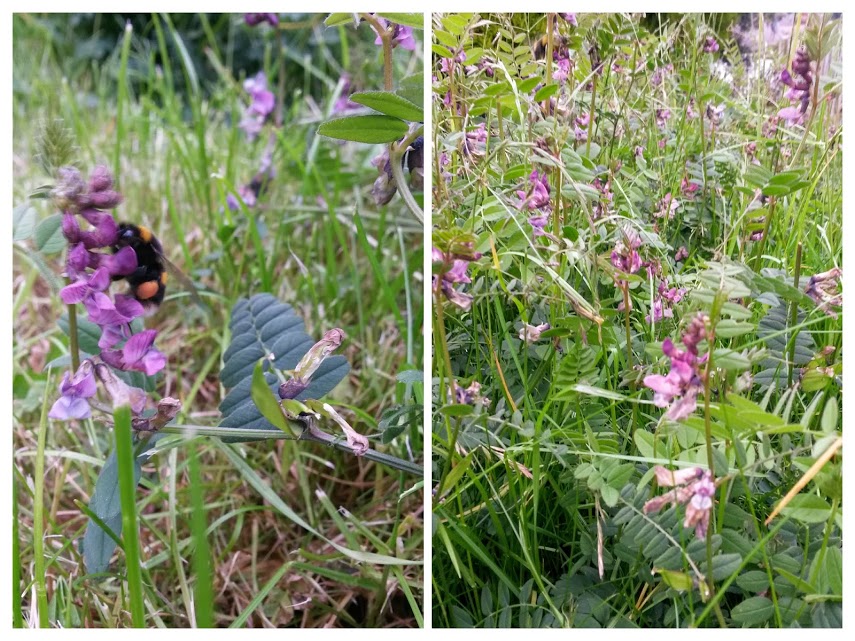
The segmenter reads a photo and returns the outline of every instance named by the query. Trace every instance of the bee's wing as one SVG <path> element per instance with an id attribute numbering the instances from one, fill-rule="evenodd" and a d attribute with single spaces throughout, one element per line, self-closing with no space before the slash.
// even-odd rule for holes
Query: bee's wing
<path id="1" fill-rule="evenodd" d="M 161 253 L 160 257 L 166 267 L 169 271 L 171 276 L 175 278 L 190 295 L 194 303 L 207 312 L 211 310 L 202 300 L 195 285 L 189 277 L 179 268 Z"/>

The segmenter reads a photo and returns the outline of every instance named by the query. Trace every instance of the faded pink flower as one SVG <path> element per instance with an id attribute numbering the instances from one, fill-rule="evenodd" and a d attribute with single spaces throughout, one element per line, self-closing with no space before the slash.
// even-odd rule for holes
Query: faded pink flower
<path id="1" fill-rule="evenodd" d="M 643 508 L 645 514 L 656 513 L 672 503 L 686 505 L 686 512 L 683 524 L 685 528 L 693 527 L 697 538 L 705 538 L 709 525 L 711 511 L 714 503 L 715 489 L 715 484 L 712 472 L 701 467 L 685 468 L 673 472 L 661 466 L 655 466 L 654 471 L 658 484 L 662 487 L 673 487 L 674 489 L 662 495 L 653 498 L 646 502 Z"/>

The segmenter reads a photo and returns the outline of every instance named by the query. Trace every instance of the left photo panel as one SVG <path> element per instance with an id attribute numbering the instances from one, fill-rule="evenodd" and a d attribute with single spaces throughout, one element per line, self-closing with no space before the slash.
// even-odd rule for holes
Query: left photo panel
<path id="1" fill-rule="evenodd" d="M 148 628 L 417 627 L 424 626 L 423 381 L 423 199 L 424 18 L 423 14 L 18 14 L 13 19 L 13 579 L 12 606 L 14 627 Z"/>

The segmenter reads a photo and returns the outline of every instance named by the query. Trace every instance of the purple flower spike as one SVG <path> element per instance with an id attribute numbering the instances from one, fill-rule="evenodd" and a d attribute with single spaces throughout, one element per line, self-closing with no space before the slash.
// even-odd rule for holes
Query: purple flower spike
<path id="1" fill-rule="evenodd" d="M 86 399 L 94 396 L 97 390 L 95 380 L 93 366 L 91 361 L 85 359 L 73 377 L 66 372 L 59 387 L 61 397 L 53 404 L 48 417 L 57 420 L 88 419 L 91 415 L 91 409 Z"/>
<path id="2" fill-rule="evenodd" d="M 154 340 L 157 334 L 157 330 L 146 330 L 129 338 L 124 347 L 120 350 L 104 351 L 101 356 L 106 363 L 118 369 L 140 371 L 150 376 L 158 372 L 165 367 L 166 359 L 164 355 L 153 347 Z"/>
<path id="3" fill-rule="evenodd" d="M 719 51 L 719 45 L 714 37 L 707 35 L 703 48 L 704 53 L 714 53 Z"/>

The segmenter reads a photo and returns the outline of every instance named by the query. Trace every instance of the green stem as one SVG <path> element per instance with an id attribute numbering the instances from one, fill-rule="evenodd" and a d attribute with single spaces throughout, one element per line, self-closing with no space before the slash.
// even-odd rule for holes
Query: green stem
<path id="1" fill-rule="evenodd" d="M 34 476 L 33 536 L 35 584 L 39 623 L 40 628 L 50 628 L 47 596 L 44 539 L 45 535 L 44 526 L 45 453 L 46 445 L 46 437 L 48 426 L 48 401 L 49 395 L 45 393 L 38 432 Z M 46 382 L 46 389 L 53 389 L 50 370 Z"/>
<path id="2" fill-rule="evenodd" d="M 793 286 L 799 290 L 799 285 L 802 257 L 802 243 L 798 241 L 796 252 L 796 257 Z M 788 388 L 793 385 L 794 362 L 796 342 L 793 338 L 790 343 L 788 362 Z M 797 320 L 797 315 L 798 305 L 794 300 L 790 305 L 789 329 L 795 333 L 795 327 Z"/>
<path id="3" fill-rule="evenodd" d="M 777 200 L 774 196 L 769 196 L 769 209 L 766 217 L 763 234 L 759 244 L 752 268 L 755 272 L 759 272 L 760 261 L 765 252 L 766 242 L 770 231 L 772 218 L 774 213 Z"/>
<path id="4" fill-rule="evenodd" d="M 393 87 L 392 58 L 392 41 L 390 31 L 385 27 L 370 13 L 363 13 L 359 15 L 373 27 L 375 31 L 381 39 L 384 59 L 384 87 L 386 91 L 391 91 Z"/>
<path id="5" fill-rule="evenodd" d="M 206 535 L 207 523 L 203 486 L 197 452 L 195 446 L 191 446 L 188 456 L 188 469 L 192 511 L 191 516 L 191 535 L 194 542 L 193 563 L 193 568 L 195 576 L 194 597 L 195 622 L 196 628 L 212 628 L 214 624 L 213 605 L 213 599 L 210 549 Z"/>
<path id="6" fill-rule="evenodd" d="M 438 348 L 443 358 L 450 387 L 452 399 L 456 399 L 456 385 L 452 372 L 450 357 L 448 350 L 444 323 L 443 302 L 441 288 L 437 288 L 434 305 L 436 314 L 435 338 L 439 343 Z M 436 496 L 440 497 L 447 476 L 451 469 L 452 461 L 460 424 L 459 420 L 455 426 L 448 447 L 448 454 L 437 488 Z M 441 383 L 440 390 L 440 399 L 444 399 L 444 387 Z M 444 377 L 440 376 L 440 382 L 444 381 Z M 442 277 L 441 273 L 438 278 Z"/>
<path id="7" fill-rule="evenodd" d="M 592 79 L 592 92 L 587 136 L 586 149 L 586 156 L 590 159 L 590 151 L 595 119 L 595 106 L 597 91 L 597 74 L 595 73 Z"/>
<path id="8" fill-rule="evenodd" d="M 129 601 L 133 628 L 145 628 L 145 613 L 139 549 L 139 536 L 136 509 L 136 481 L 134 471 L 134 458 L 133 435 L 131 427 L 131 410 L 129 405 L 122 405 L 114 410 L 114 429 L 117 455 L 119 488 L 122 510 L 122 530 L 124 543 Z"/>
<path id="9" fill-rule="evenodd" d="M 310 441 L 326 445 L 353 455 L 355 450 L 344 441 L 331 435 L 327 438 L 319 437 L 304 430 L 297 439 L 279 430 L 228 428 L 212 426 L 185 425 L 168 425 L 162 428 L 158 433 L 183 435 L 189 438 L 197 436 L 205 436 L 217 438 L 239 438 L 244 439 L 248 442 L 272 439 L 279 440 L 292 440 Z M 416 476 L 423 476 L 423 468 L 413 463 L 369 448 L 364 454 L 363 458 L 392 467 Z M 300 432 L 305 428 L 302 424 L 295 421 L 293 425 L 295 432 Z"/>

